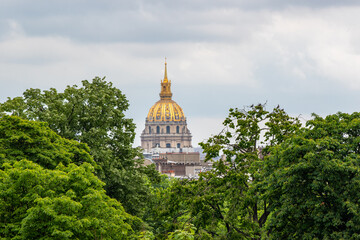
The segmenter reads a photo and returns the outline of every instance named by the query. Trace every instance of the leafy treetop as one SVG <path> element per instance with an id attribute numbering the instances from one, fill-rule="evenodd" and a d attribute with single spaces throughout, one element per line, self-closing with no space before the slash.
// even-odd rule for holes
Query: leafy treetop
<path id="1" fill-rule="evenodd" d="M 91 82 L 84 80 L 81 87 L 75 86 L 68 86 L 62 93 L 53 88 L 43 91 L 39 89 L 29 89 L 24 92 L 22 97 L 10 98 L 0 105 L 0 115 L 13 115 L 32 120 L 47 122 L 50 128 L 62 137 L 85 143 L 90 147 L 90 152 L 94 160 L 99 166 L 96 170 L 96 175 L 106 183 L 105 188 L 108 195 L 120 201 L 129 213 L 139 216 L 143 215 L 148 201 L 151 197 L 150 182 L 156 173 L 154 168 L 146 168 L 141 165 L 143 161 L 139 150 L 132 147 L 135 134 L 135 125 L 131 119 L 125 117 L 125 112 L 129 106 L 128 101 L 123 93 L 103 78 L 95 77 Z"/>
<path id="2" fill-rule="evenodd" d="M 27 159 L 39 164 L 43 167 L 49 169 L 55 169 L 58 164 L 61 163 L 65 165 L 72 163 L 79 165 L 85 162 L 87 162 L 96 167 L 97 165 L 89 154 L 89 149 L 86 144 L 80 143 L 74 140 L 64 139 L 51 130 L 46 123 L 37 122 L 24 120 L 18 117 L 10 116 L 3 116 L 0 120 L 0 166 L 5 162 L 10 162 L 12 163 L 23 159 Z"/>

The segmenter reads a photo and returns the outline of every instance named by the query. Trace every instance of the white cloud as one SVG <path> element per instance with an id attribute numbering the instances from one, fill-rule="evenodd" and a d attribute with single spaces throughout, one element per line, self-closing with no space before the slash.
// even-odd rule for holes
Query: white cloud
<path id="1" fill-rule="evenodd" d="M 1 30 L 0 47 L 0 95 L 2 99 L 19 95 L 28 87 L 47 89 L 51 87 L 62 89 L 67 85 L 78 84 L 84 79 L 90 79 L 95 76 L 105 76 L 124 92 L 131 101 L 130 114 L 142 129 L 147 110 L 158 98 L 160 80 L 163 76 L 164 56 L 168 57 L 168 74 L 173 83 L 174 99 L 183 105 L 188 115 L 190 129 L 193 133 L 195 143 L 207 138 L 222 123 L 217 118 L 230 107 L 241 107 L 248 104 L 271 100 L 270 104 L 287 105 L 288 111 L 306 114 L 313 111 L 334 112 L 345 108 L 349 111 L 359 109 L 352 103 L 360 101 L 356 90 L 360 89 L 360 48 L 358 44 L 360 37 L 360 6 L 337 7 L 335 0 L 327 5 L 307 1 L 303 4 L 291 5 L 286 1 L 276 1 L 272 7 L 263 0 L 261 4 L 244 1 L 211 1 L 206 5 L 201 0 L 182 3 L 159 1 L 150 4 L 144 1 L 129 2 L 125 5 L 112 1 L 101 6 L 94 1 L 80 9 L 60 8 L 54 9 L 51 4 L 41 5 L 40 1 L 20 6 L 8 1 L 9 10 L 0 9 L 0 26 Z M 32 14 L 26 14 L 27 6 L 33 10 Z"/>
<path id="2" fill-rule="evenodd" d="M 278 63 L 280 68 L 289 70 L 290 76 L 297 78 L 303 79 L 305 84 L 310 82 L 305 81 L 307 77 L 314 75 L 320 78 L 325 78 L 349 89 L 360 89 L 360 81 L 357 79 L 360 74 L 360 55 L 353 37 L 360 36 L 360 28 L 354 28 L 353 24 L 359 25 L 360 17 L 355 12 L 360 10 L 359 8 L 325 9 L 320 11 L 312 9 L 301 8 L 299 9 L 290 9 L 285 11 L 274 13 L 272 24 L 268 25 L 265 31 L 259 32 L 258 38 L 263 40 L 269 50 L 263 49 L 265 53 L 270 54 Z M 353 16 L 347 17 L 345 21 L 341 16 Z M 342 21 L 338 21 L 341 17 Z"/>
<path id="3" fill-rule="evenodd" d="M 188 117 L 188 127 L 191 132 L 193 136 L 193 147 L 197 147 L 197 144 L 201 142 L 205 141 L 210 137 L 219 133 L 220 133 L 223 128 L 222 122 L 224 121 L 226 116 L 223 117 L 225 118 L 204 117 Z"/>

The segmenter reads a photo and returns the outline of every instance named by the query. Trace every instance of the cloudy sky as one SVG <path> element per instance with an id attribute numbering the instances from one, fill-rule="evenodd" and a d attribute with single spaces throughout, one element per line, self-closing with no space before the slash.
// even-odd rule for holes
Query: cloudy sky
<path id="1" fill-rule="evenodd" d="M 199 0 L 97 0 L 64 0 L 60 1 L 32 0 L 0 0 L 0 100 L 21 95 L 28 88 L 46 89 L 54 87 L 62 91 L 67 85 L 80 84 L 83 79 L 91 80 L 95 76 L 105 77 L 125 93 L 131 104 L 127 116 L 133 118 L 138 126 L 138 134 L 142 131 L 148 110 L 159 99 L 160 83 L 164 69 L 164 57 L 168 58 L 168 76 L 172 81 L 173 99 L 184 109 L 195 145 L 221 129 L 221 122 L 225 118 L 230 107 L 242 107 L 255 103 L 268 103 L 268 109 L 279 104 L 291 115 L 307 118 L 314 112 L 323 115 L 334 113 L 360 111 L 360 1 L 356 0 Z M 138 136 L 134 145 L 141 144 Z"/>

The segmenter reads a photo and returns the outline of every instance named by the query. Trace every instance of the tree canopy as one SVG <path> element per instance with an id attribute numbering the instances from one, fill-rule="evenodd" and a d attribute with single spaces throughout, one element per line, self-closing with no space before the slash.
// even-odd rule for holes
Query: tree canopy
<path id="1" fill-rule="evenodd" d="M 298 118 L 290 117 L 279 105 L 269 112 L 262 103 L 242 109 L 230 109 L 228 117 L 223 122 L 224 130 L 200 144 L 213 167 L 211 171 L 200 173 L 198 179 L 170 179 L 157 173 L 153 167 L 143 168 L 139 151 L 131 146 L 135 134 L 133 121 L 125 117 L 124 113 L 128 107 L 128 102 L 121 92 L 103 79 L 95 78 L 92 82 L 82 81 L 82 87 L 68 86 L 62 94 L 53 89 L 42 91 L 28 88 L 21 97 L 10 99 L 0 105 L 0 238 L 33 239 L 210 239 L 360 239 L 360 113 L 345 114 L 340 112 L 323 118 L 315 114 L 303 127 Z M 133 214 L 141 217 L 145 224 Z"/>
<path id="2" fill-rule="evenodd" d="M 86 144 L 80 143 L 74 140 L 69 140 L 61 137 L 54 132 L 49 128 L 47 123 L 24 120 L 18 117 L 4 116 L 0 118 L 0 168 L 5 161 L 8 162 L 13 163 L 20 160 L 27 159 L 32 161 L 48 169 L 55 169 L 58 164 L 68 165 L 70 162 L 79 165 L 84 162 L 90 163 L 93 167 L 97 167 L 97 165 L 93 160 L 89 153 L 89 149 Z"/>
<path id="3" fill-rule="evenodd" d="M 307 122 L 307 127 L 300 133 L 273 149 L 266 163 L 266 193 L 273 199 L 272 214 L 267 227 L 270 233 L 271 239 L 360 239 L 359 231 L 360 221 L 360 157 L 359 153 L 360 133 L 360 113 L 347 114 L 342 112 L 323 118 L 317 115 L 313 115 L 313 119 Z"/>
<path id="4" fill-rule="evenodd" d="M 81 87 L 75 86 L 68 86 L 62 93 L 53 88 L 43 91 L 39 89 L 29 89 L 24 92 L 22 97 L 10 98 L 0 105 L 0 111 L 3 116 L 8 114 L 18 116 L 26 119 L 47 122 L 50 128 L 62 137 L 85 143 L 89 146 L 92 157 L 99 167 L 96 171 L 97 176 L 106 183 L 105 188 L 109 196 L 117 199 L 122 202 L 127 212 L 141 216 L 144 212 L 144 208 L 150 196 L 148 173 L 153 175 L 157 172 L 152 168 L 141 167 L 142 159 L 138 149 L 131 147 L 135 136 L 135 125 L 131 119 L 125 117 L 125 112 L 128 108 L 129 104 L 124 94 L 118 89 L 112 86 L 112 82 L 106 82 L 104 78 L 95 77 L 91 82 L 84 80 Z"/>
<path id="5" fill-rule="evenodd" d="M 263 181 L 263 172 L 262 165 L 270 147 L 280 143 L 295 134 L 300 127 L 298 119 L 288 116 L 284 110 L 279 107 L 274 108 L 271 112 L 267 111 L 264 105 L 260 104 L 251 106 L 246 109 L 230 109 L 229 115 L 224 122 L 224 128 L 221 133 L 210 138 L 206 142 L 201 143 L 208 161 L 214 158 L 220 158 L 213 162 L 213 170 L 200 174 L 200 179 L 179 181 L 172 186 L 165 201 L 168 206 L 163 209 L 163 221 L 166 221 L 166 215 L 174 219 L 167 229 L 161 231 L 172 231 L 180 226 L 186 226 L 183 221 L 192 223 L 196 230 L 197 239 L 257 239 L 265 234 L 265 224 L 270 213 L 269 208 L 272 202 L 262 197 L 263 191 L 259 190 L 258 184 Z"/>
<path id="6" fill-rule="evenodd" d="M 7 163 L 3 165 L 4 170 L 0 170 L 0 237 L 8 239 L 92 239 L 127 239 L 134 234 L 131 226 L 137 219 L 126 213 L 121 204 L 117 201 L 108 197 L 103 189 L 104 184 L 93 174 L 93 167 L 87 163 L 77 166 L 71 163 L 66 167 L 60 163 L 55 170 L 45 169 L 35 163 L 26 160 L 22 160 L 11 164 Z"/>
<path id="7" fill-rule="evenodd" d="M 199 179 L 188 179 L 174 182 L 163 194 L 163 204 L 158 207 L 157 221 L 163 224 L 157 228 L 159 239 L 165 239 L 167 235 L 193 227 L 193 232 L 186 232 L 196 239 L 359 239 L 360 221 L 360 188 L 360 113 L 347 114 L 342 112 L 323 118 L 315 114 L 303 127 L 297 118 L 290 117 L 278 106 L 270 112 L 266 111 L 263 105 L 255 105 L 243 110 L 231 109 L 228 118 L 224 119 L 224 130 L 201 144 L 208 160 L 224 155 L 220 159 L 213 161 L 213 171 L 201 173 Z"/>
<path id="8" fill-rule="evenodd" d="M 135 231 L 142 224 L 139 219 L 126 213 L 121 203 L 109 197 L 103 188 L 105 184 L 94 174 L 96 165 L 89 153 L 89 149 L 85 144 L 72 140 L 64 139 L 49 129 L 46 123 L 24 120 L 14 116 L 3 116 L 0 120 L 0 155 L 1 159 L 0 172 L 0 238 L 11 239 L 98 239 L 102 238 L 109 239 L 133 239 Z"/>

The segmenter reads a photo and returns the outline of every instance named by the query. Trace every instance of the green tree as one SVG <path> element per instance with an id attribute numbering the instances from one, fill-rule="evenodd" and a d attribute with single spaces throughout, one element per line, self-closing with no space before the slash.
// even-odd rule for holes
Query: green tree
<path id="1" fill-rule="evenodd" d="M 26 160 L 22 160 L 11 164 L 7 163 L 3 165 L 4 170 L 0 170 L 0 238 L 5 239 L 132 239 L 134 232 L 131 225 L 138 225 L 139 220 L 126 213 L 121 204 L 115 200 L 108 197 L 103 189 L 104 184 L 93 174 L 94 168 L 88 163 L 84 163 L 79 166 L 72 164 L 65 166 L 60 163 L 57 168 L 53 170 L 45 169 L 35 163 Z"/>
<path id="2" fill-rule="evenodd" d="M 47 123 L 37 122 L 24 120 L 18 117 L 3 116 L 5 117 L 0 118 L 0 167 L 5 162 L 13 163 L 23 159 L 27 159 L 39 164 L 43 167 L 49 169 L 54 169 L 60 163 L 67 165 L 70 163 L 74 163 L 78 165 L 87 162 L 96 168 L 97 165 L 89 154 L 89 149 L 86 144 L 80 143 L 74 140 L 63 139 L 49 128 Z"/>
<path id="3" fill-rule="evenodd" d="M 147 176 L 150 172 L 155 173 L 153 169 L 141 167 L 142 160 L 138 150 L 131 147 L 135 136 L 135 125 L 131 119 L 125 117 L 125 112 L 129 106 L 127 99 L 122 92 L 103 79 L 96 77 L 90 82 L 86 80 L 82 81 L 82 87 L 68 86 L 62 94 L 53 88 L 43 92 L 38 89 L 29 89 L 24 92 L 23 97 L 10 98 L 0 105 L 0 111 L 3 115 L 7 114 L 19 116 L 26 119 L 47 122 L 50 128 L 62 137 L 85 143 L 90 147 L 93 158 L 100 167 L 96 173 L 106 184 L 105 188 L 108 195 L 122 202 L 127 212 L 141 216 L 144 211 L 148 199 L 150 199 L 149 180 Z"/>
<path id="4" fill-rule="evenodd" d="M 264 156 L 268 155 L 271 148 L 293 135 L 301 126 L 298 119 L 290 117 L 278 106 L 269 113 L 261 103 L 242 110 L 236 109 L 230 109 L 229 115 L 224 122 L 224 128 L 221 133 L 210 138 L 205 142 L 200 144 L 206 154 L 206 160 L 210 161 L 214 158 L 221 158 L 213 163 L 213 171 L 201 174 L 199 180 L 188 180 L 182 181 L 172 187 L 168 202 L 172 202 L 172 207 L 167 209 L 175 217 L 189 216 L 184 221 L 194 223 L 198 239 L 209 239 L 210 235 L 214 239 L 258 239 L 265 234 L 264 227 L 269 216 L 272 200 L 264 197 L 264 191 L 261 187 L 263 175 Z"/>
<path id="5" fill-rule="evenodd" d="M 195 239 L 194 235 L 195 231 L 195 228 L 190 224 L 189 226 L 189 224 L 185 226 L 183 230 L 179 230 L 179 229 L 169 233 L 167 240 L 193 240 Z"/>
<path id="6" fill-rule="evenodd" d="M 272 149 L 271 153 L 266 161 L 265 174 L 266 189 L 268 197 L 273 199 L 272 212 L 267 225 L 271 239 L 360 239 L 360 233 L 360 154 L 360 113 L 347 114 L 343 113 L 338 113 L 325 118 L 315 115 L 313 119 L 307 122 L 307 128 L 302 129 L 302 132 L 288 139 L 283 143 Z"/>
<path id="7" fill-rule="evenodd" d="M 51 130 L 46 123 L 30 121 L 13 116 L 3 116 L 0 121 L 0 239 L 123 239 L 132 238 L 135 233 L 142 225 L 141 221 L 127 213 L 119 202 L 105 194 L 104 185 L 93 173 L 96 165 L 89 153 L 89 149 L 85 144 L 62 138 Z"/>

